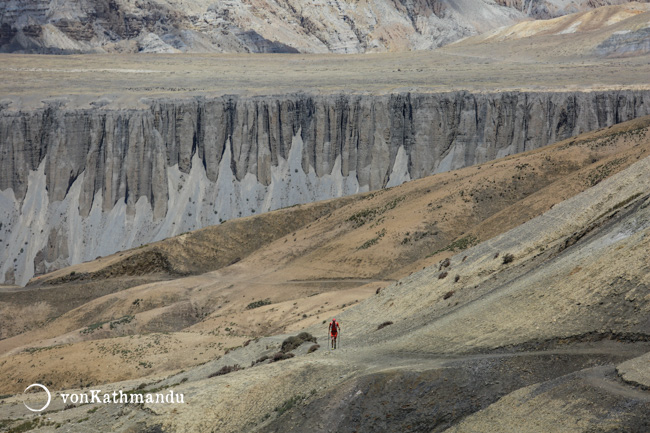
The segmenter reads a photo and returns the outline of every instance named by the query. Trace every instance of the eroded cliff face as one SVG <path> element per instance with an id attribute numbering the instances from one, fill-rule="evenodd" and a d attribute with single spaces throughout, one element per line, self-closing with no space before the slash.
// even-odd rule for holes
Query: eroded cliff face
<path id="1" fill-rule="evenodd" d="M 153 100 L 146 110 L 67 109 L 53 104 L 40 110 L 23 111 L 3 109 L 0 116 L 0 278 L 23 285 L 36 274 L 234 218 L 297 204 L 382 188 L 436 173 L 535 148 L 578 134 L 650 113 L 650 91 L 613 91 L 609 92 L 518 93 L 473 94 L 465 92 L 437 94 L 400 94 L 380 96 L 349 95 L 261 97 L 223 97 L 211 99 Z"/>

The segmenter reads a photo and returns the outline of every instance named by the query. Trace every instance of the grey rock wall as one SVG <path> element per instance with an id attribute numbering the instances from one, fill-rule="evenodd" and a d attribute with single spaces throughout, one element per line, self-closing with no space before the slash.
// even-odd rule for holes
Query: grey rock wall
<path id="1" fill-rule="evenodd" d="M 607 92 L 518 93 L 475 94 L 464 92 L 433 94 L 399 94 L 379 96 L 350 95 L 259 97 L 247 98 L 228 96 L 213 99 L 153 100 L 147 110 L 68 109 L 55 105 L 32 111 L 0 110 L 0 271 L 0 280 L 25 284 L 32 275 L 236 217 L 296 204 L 391 186 L 401 182 L 535 148 L 575 135 L 650 113 L 650 91 L 613 91 Z"/>

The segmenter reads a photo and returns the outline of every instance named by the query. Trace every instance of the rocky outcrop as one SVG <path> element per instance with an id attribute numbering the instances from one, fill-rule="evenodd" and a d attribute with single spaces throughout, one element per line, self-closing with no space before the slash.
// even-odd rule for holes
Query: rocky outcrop
<path id="1" fill-rule="evenodd" d="M 557 0 L 550 1 L 546 0 L 496 0 L 497 4 L 509 7 L 524 12 L 529 16 L 536 19 L 547 19 L 554 18 L 574 13 L 581 12 L 604 6 L 624 4 L 629 2 L 625 0 L 589 0 L 585 1 Z"/>
<path id="2" fill-rule="evenodd" d="M 465 92 L 435 94 L 353 95 L 201 98 L 184 100 L 152 100 L 147 110 L 68 109 L 55 105 L 34 111 L 0 110 L 0 244 L 0 278 L 24 285 L 32 275 L 237 217 L 302 203 L 397 185 L 405 181 L 539 147 L 579 133 L 650 114 L 650 94 L 646 91 L 472 94 Z"/>
<path id="3" fill-rule="evenodd" d="M 381 0 L 363 3 L 335 0 L 308 2 L 301 0 L 224 1 L 208 3 L 196 0 L 173 2 L 161 0 L 130 1 L 126 0 L 84 0 L 63 2 L 51 0 L 0 0 L 0 51 L 37 53 L 130 52 L 324 52 L 347 53 L 418 50 L 432 49 L 462 38 L 519 22 L 529 17 L 547 18 L 590 9 L 606 4 L 621 4 L 620 0 L 582 0 L 578 1 L 520 0 Z"/>
<path id="4" fill-rule="evenodd" d="M 650 24 L 646 24 L 646 27 L 634 30 L 625 30 L 613 33 L 611 36 L 596 47 L 595 51 L 598 55 L 614 57 L 635 56 L 644 55 L 650 52 Z"/>

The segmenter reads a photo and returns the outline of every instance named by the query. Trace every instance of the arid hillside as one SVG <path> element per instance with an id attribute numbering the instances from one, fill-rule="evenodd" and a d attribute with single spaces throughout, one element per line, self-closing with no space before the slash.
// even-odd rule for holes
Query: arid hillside
<path id="1" fill-rule="evenodd" d="M 558 393 L 538 398 L 570 398 L 562 391 L 580 385 L 588 396 L 596 389 L 624 389 L 612 397 L 619 404 L 644 404 L 645 394 L 614 381 L 616 365 L 650 350 L 647 344 L 647 265 L 645 261 L 647 221 L 647 176 L 650 118 L 642 118 L 526 153 L 411 182 L 382 191 L 286 209 L 226 223 L 66 269 L 34 280 L 24 289 L 5 289 L 0 295 L 3 321 L 0 362 L 3 367 L 1 416 L 12 429 L 25 414 L 22 398 L 24 383 L 44 383 L 52 390 L 83 388 L 120 389 L 174 387 L 192 398 L 187 407 L 123 407 L 120 417 L 112 406 L 101 407 L 89 418 L 84 407 L 62 411 L 62 401 L 53 401 L 51 423 L 41 422 L 42 431 L 54 430 L 57 423 L 74 423 L 73 431 L 83 431 L 88 422 L 123 431 L 161 425 L 164 431 L 288 431 L 306 431 L 313 422 L 321 432 L 336 424 L 338 431 L 414 428 L 423 431 L 491 425 L 511 394 L 537 393 L 531 385 L 550 380 Z M 306 354 L 313 341 L 285 351 L 295 358 L 267 365 L 286 337 L 305 329 L 316 337 L 321 348 Z M 323 323 L 334 315 L 343 323 L 342 349 L 328 352 Z M 586 402 L 560 412 L 570 420 L 587 410 L 586 427 L 613 409 L 604 402 L 590 413 Z M 643 362 L 628 362 L 619 367 L 629 380 L 644 381 Z M 639 413 L 631 408 L 615 425 L 639 426 Z M 443 410 L 430 409 L 427 402 L 452 396 Z M 213 372 L 236 365 L 245 370 L 209 378 Z M 346 403 L 343 412 L 327 404 L 334 398 Z M 515 426 L 517 413 L 513 414 L 497 422 Z M 389 388 L 392 395 L 389 406 L 379 404 Z M 550 422 L 554 415 L 540 413 L 538 422 Z"/>
<path id="2" fill-rule="evenodd" d="M 232 222 L 57 272 L 33 282 L 24 289 L 2 292 L 3 318 L 23 305 L 22 316 L 39 318 L 0 341 L 3 375 L 0 415 L 4 427 L 55 431 L 61 427 L 80 432 L 92 428 L 137 432 L 172 431 L 474 431 L 552 431 L 644 431 L 650 400 L 646 351 L 650 351 L 648 262 L 650 118 L 643 118 L 533 151 L 348 199 L 292 208 Z M 42 394 L 20 394 L 26 383 L 45 383 L 50 389 L 173 390 L 184 393 L 187 403 L 181 407 L 161 404 L 68 406 L 55 396 L 47 418 L 30 418 L 21 401 L 38 402 Z M 68 308 L 43 294 L 51 291 L 82 293 L 85 286 L 122 279 L 124 286 Z M 328 350 L 324 323 L 335 314 L 342 325 L 340 348 Z M 227 244 L 227 239 L 242 239 L 237 261 L 217 248 L 204 249 L 209 240 Z M 254 228 L 261 220 L 269 230 L 253 240 L 236 231 Z M 189 267 L 187 251 L 203 251 L 201 260 Z M 283 233 L 276 219 L 298 225 Z M 151 279 L 139 286 L 137 278 Z M 38 295 L 39 304 L 28 303 Z"/>
<path id="3" fill-rule="evenodd" d="M 537 58 L 544 51 L 546 58 L 575 58 L 585 56 L 608 57 L 633 57 L 650 53 L 649 32 L 650 4 L 633 2 L 624 5 L 603 7 L 554 19 L 522 22 L 515 25 L 498 29 L 465 39 L 451 45 L 449 49 L 476 55 L 481 53 L 480 48 L 493 47 L 496 55 L 520 60 Z"/>

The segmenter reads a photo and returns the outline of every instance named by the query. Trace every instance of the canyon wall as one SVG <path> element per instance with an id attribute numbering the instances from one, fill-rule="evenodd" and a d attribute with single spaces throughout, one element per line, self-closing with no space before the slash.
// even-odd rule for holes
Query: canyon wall
<path id="1" fill-rule="evenodd" d="M 37 110 L 1 109 L 0 116 L 0 281 L 24 285 L 33 275 L 231 219 L 293 205 L 392 186 L 438 172 L 450 170 L 539 147 L 590 130 L 650 114 L 650 91 L 621 91 L 537 93 L 530 92 L 363 95 L 287 95 L 275 97 L 236 97 L 150 100 L 148 109 L 75 109 L 53 104 Z"/>

